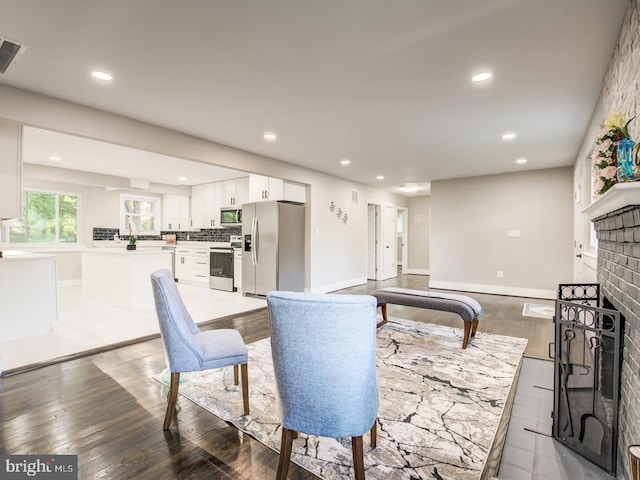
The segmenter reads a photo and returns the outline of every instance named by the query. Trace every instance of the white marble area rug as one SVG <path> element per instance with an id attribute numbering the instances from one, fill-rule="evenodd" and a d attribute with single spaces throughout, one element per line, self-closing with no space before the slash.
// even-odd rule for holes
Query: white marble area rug
<path id="1" fill-rule="evenodd" d="M 453 480 L 480 479 L 527 343 L 525 339 L 488 334 L 479 332 L 465 351 L 461 349 L 461 329 L 390 318 L 377 334 L 377 347 L 380 405 L 377 449 L 370 449 L 369 434 L 364 435 L 366 478 L 390 480 L 444 479 Z M 233 385 L 233 372 L 231 368 L 183 374 L 180 394 L 278 452 L 280 447 L 281 429 L 278 419 L 269 338 L 249 344 L 249 382 L 251 415 L 243 417 L 240 387 Z M 350 439 L 332 439 L 301 434 L 293 443 L 292 461 L 318 476 L 325 479 L 348 478 L 353 476 Z"/>
<path id="2" fill-rule="evenodd" d="M 526 316 L 552 319 L 555 313 L 555 305 L 540 304 L 530 303 L 525 303 L 523 309 L 522 315 Z"/>

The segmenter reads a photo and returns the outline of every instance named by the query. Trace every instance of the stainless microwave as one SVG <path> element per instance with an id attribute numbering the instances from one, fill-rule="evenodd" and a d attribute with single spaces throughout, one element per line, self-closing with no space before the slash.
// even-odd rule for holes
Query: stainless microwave
<path id="1" fill-rule="evenodd" d="M 220 213 L 220 226 L 238 226 L 242 224 L 242 210 L 234 207 L 230 208 L 221 208 Z"/>

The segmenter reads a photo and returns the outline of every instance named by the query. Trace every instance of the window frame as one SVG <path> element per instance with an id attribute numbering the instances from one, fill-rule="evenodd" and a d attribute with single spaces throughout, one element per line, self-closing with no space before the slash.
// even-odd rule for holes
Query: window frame
<path id="1" fill-rule="evenodd" d="M 56 195 L 56 218 L 55 241 L 51 242 L 10 242 L 10 231 L 12 222 L 19 219 L 3 221 L 0 230 L 0 244 L 13 247 L 31 247 L 35 248 L 62 247 L 79 247 L 82 243 L 82 194 L 78 192 L 65 191 L 61 190 L 44 189 L 29 187 L 21 188 L 21 201 L 22 205 L 21 210 L 26 213 L 25 207 L 28 193 L 32 193 L 50 195 Z M 76 198 L 76 242 L 60 242 L 60 196 L 72 196 Z M 24 216 L 19 220 L 27 220 Z"/>
<path id="2" fill-rule="evenodd" d="M 153 217 L 155 229 L 153 230 L 140 230 L 137 232 L 137 236 L 156 236 L 161 234 L 162 222 L 162 197 L 140 195 L 128 193 L 120 193 L 120 203 L 119 205 L 120 217 L 119 221 L 120 235 L 131 235 L 128 222 L 126 218 L 129 214 L 126 210 L 125 206 L 125 202 L 129 200 L 153 202 L 155 204 Z"/>

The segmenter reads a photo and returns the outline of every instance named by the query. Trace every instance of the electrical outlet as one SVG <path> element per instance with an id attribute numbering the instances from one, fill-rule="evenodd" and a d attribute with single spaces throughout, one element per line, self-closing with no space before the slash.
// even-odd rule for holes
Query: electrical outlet
<path id="1" fill-rule="evenodd" d="M 497 273 L 497 277 L 499 278 L 503 278 L 504 274 L 503 276 L 503 271 L 498 271 Z"/>

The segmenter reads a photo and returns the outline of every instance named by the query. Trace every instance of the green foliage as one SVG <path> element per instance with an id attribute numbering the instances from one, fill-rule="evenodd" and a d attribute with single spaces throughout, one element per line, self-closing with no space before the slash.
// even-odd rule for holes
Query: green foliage
<path id="1" fill-rule="evenodd" d="M 9 238 L 9 243 L 75 243 L 78 239 L 78 200 L 77 196 L 43 192 L 25 191 L 23 195 L 23 205 L 22 218 L 16 220 L 10 225 Z"/>

